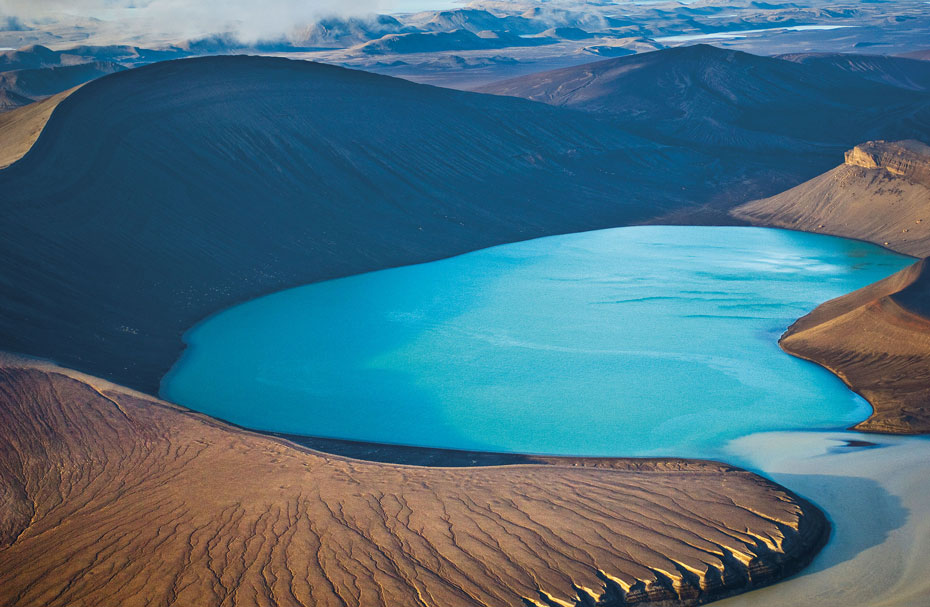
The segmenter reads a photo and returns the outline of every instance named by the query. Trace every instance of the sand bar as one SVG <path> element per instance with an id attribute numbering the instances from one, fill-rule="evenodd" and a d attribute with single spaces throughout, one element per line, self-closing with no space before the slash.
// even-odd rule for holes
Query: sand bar
<path id="1" fill-rule="evenodd" d="M 758 469 L 816 503 L 828 513 L 833 526 L 833 535 L 825 548 L 801 574 L 775 586 L 723 601 L 720 607 L 782 607 L 788 605 L 816 605 L 820 607 L 918 607 L 927 605 L 930 589 L 925 560 L 930 551 L 930 440 L 922 437 L 902 437 L 845 432 L 809 433 L 801 432 L 754 434 L 732 442 L 729 449 L 741 463 Z M 847 447 L 849 443 L 871 442 L 876 446 Z"/>

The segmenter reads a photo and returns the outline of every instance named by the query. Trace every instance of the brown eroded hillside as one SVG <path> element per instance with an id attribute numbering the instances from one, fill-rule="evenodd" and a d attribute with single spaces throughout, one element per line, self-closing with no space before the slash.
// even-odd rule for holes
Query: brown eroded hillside
<path id="1" fill-rule="evenodd" d="M 58 94 L 41 101 L 4 113 L 0 114 L 0 140 L 3 144 L 0 148 L 0 170 L 12 164 L 24 156 L 35 142 L 44 128 L 51 114 L 60 102 L 73 92 L 78 87 Z"/>
<path id="2" fill-rule="evenodd" d="M 847 152 L 844 164 L 824 174 L 775 196 L 745 204 L 731 211 L 733 216 L 755 224 L 829 234 L 870 241 L 909 255 L 922 257 L 930 255 L 930 147 L 918 141 L 909 140 L 896 142 L 874 141 L 859 145 Z"/>
<path id="3" fill-rule="evenodd" d="M 779 579 L 803 567 L 823 542 L 828 527 L 820 511 L 769 481 L 722 463 L 682 460 L 548 460 L 548 464 L 471 468 L 427 468 L 361 462 L 306 450 L 279 439 L 248 432 L 92 378 L 47 365 L 6 360 L 0 363 L 0 604 L 9 606 L 60 605 L 365 605 L 525 605 L 624 604 L 642 601 L 691 606 Z"/>
<path id="4" fill-rule="evenodd" d="M 863 431 L 909 434 L 930 432 L 930 264 L 924 260 L 884 280 L 821 305 L 790 328 L 779 342 L 787 352 L 818 363 L 834 372 L 872 404 L 873 414 L 854 428 Z"/>
<path id="5" fill-rule="evenodd" d="M 790 328 L 779 342 L 786 351 L 829 368 L 870 402 L 874 410 L 869 419 L 855 426 L 858 430 L 909 434 L 930 432 L 930 280 L 926 260 L 873 285 L 821 305 Z M 847 151 L 844 164 L 825 174 L 778 195 L 742 205 L 731 212 L 733 216 L 756 225 L 773 226 L 867 240 L 916 257 L 930 257 L 930 147 L 916 140 L 893 142 L 871 141 Z"/>

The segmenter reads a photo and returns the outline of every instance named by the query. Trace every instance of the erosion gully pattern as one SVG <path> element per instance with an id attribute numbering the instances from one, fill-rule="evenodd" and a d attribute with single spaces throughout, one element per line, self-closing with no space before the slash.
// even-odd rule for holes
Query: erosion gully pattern
<path id="1" fill-rule="evenodd" d="M 4 361 L 0 373 L 0 605 L 319 605 L 525 605 L 626 604 L 650 601 L 692 605 L 771 582 L 803 567 L 824 541 L 828 525 L 819 511 L 766 479 L 726 465 L 703 461 L 546 459 L 544 464 L 475 468 L 428 468 L 369 463 L 312 452 L 275 438 L 244 431 L 106 383 L 54 367 Z"/>

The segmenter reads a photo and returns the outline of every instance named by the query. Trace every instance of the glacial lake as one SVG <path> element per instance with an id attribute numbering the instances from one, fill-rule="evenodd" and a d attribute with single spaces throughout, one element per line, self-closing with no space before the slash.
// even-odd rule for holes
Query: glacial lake
<path id="1" fill-rule="evenodd" d="M 357 440 L 475 450 L 575 455 L 716 457 L 727 441 L 761 431 L 842 428 L 867 417 L 870 407 L 826 370 L 783 353 L 776 343 L 781 332 L 819 303 L 867 285 L 910 264 L 913 260 L 865 243 L 839 238 L 763 228 L 646 226 L 614 229 L 552 237 L 495 247 L 437 262 L 382 271 L 295 288 L 241 304 L 210 317 L 185 334 L 187 349 L 162 383 L 162 397 L 210 415 L 254 429 Z"/>

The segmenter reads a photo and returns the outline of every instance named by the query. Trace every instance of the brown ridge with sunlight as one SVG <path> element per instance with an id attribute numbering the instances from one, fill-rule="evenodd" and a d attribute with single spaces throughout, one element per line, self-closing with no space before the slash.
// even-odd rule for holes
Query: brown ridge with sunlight
<path id="1" fill-rule="evenodd" d="M 693 606 L 781 579 L 804 566 L 827 538 L 828 526 L 819 510 L 764 478 L 724 464 L 674 459 L 552 459 L 550 463 L 476 468 L 428 468 L 363 462 L 307 450 L 280 439 L 249 432 L 96 379 L 40 363 L 5 360 L 0 371 L 0 605 L 196 605 L 539 605 L 670 603 Z"/>

